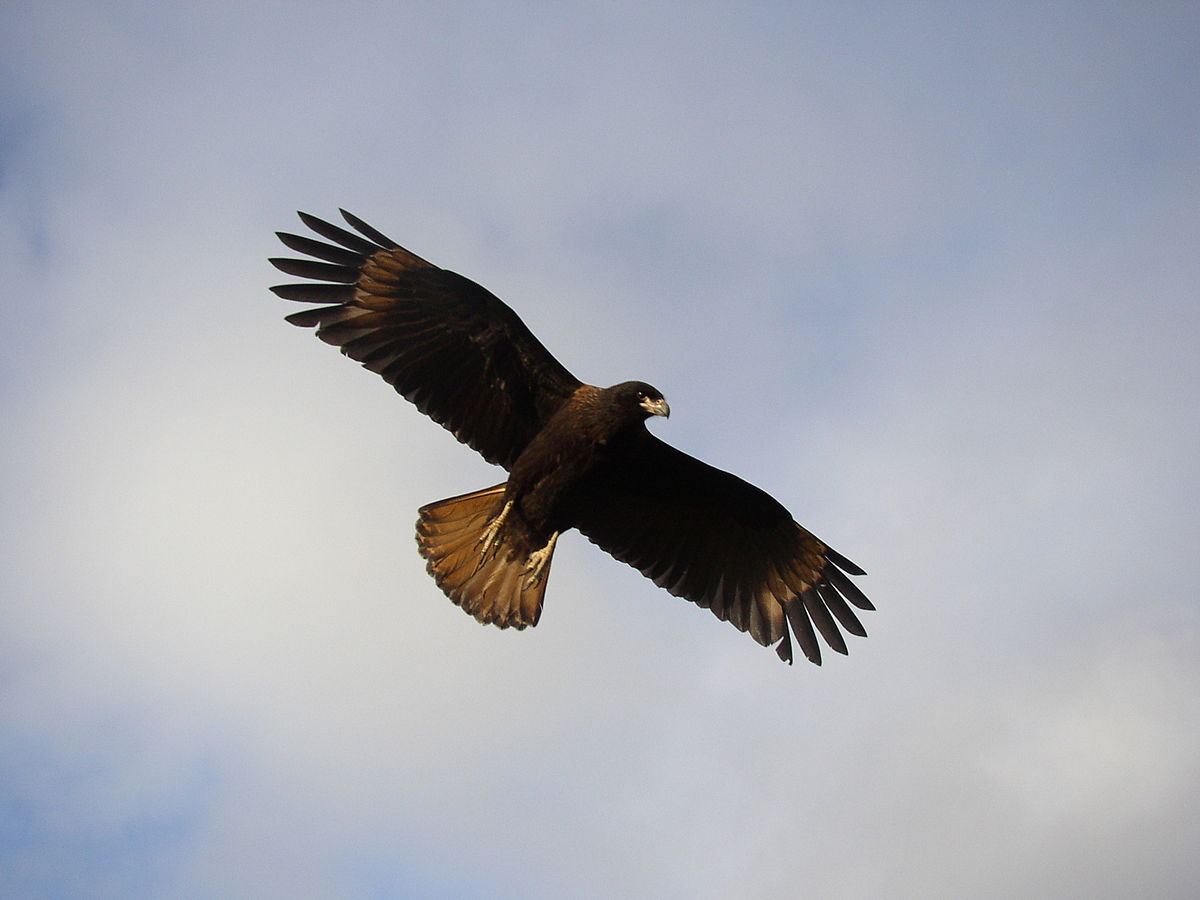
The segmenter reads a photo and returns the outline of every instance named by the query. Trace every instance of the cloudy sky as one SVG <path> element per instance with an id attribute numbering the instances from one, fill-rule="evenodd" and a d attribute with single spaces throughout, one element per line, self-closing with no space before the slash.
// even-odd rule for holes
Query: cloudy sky
<path id="1" fill-rule="evenodd" d="M 0 4 L 0 257 L 5 335 L 0 370 L 0 898 L 663 898 L 1192 897 L 1200 873 L 1200 614 L 1197 610 L 1200 386 L 1200 8 L 1195 4 L 806 4 L 323 2 L 57 2 Z M 727 624 L 665 593 L 573 534 L 561 541 L 541 625 L 520 634 L 482 628 L 447 601 L 425 575 L 411 535 L 418 505 L 498 481 L 501 476 L 369 374 L 281 319 L 274 230 L 301 230 L 295 209 L 333 217 L 339 205 L 504 297 L 570 369 L 592 383 L 644 378 L 665 392 L 674 416 L 653 426 L 668 441 L 771 490 L 802 522 L 871 573 L 860 582 L 879 607 L 848 656 L 789 668 Z"/>

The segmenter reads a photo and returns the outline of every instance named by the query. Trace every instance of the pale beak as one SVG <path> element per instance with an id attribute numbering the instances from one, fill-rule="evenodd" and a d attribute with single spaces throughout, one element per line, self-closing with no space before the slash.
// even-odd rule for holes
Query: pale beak
<path id="1" fill-rule="evenodd" d="M 669 417 L 670 413 L 669 405 L 662 399 L 650 399 L 648 398 L 640 403 L 641 408 L 645 410 L 651 415 Z"/>

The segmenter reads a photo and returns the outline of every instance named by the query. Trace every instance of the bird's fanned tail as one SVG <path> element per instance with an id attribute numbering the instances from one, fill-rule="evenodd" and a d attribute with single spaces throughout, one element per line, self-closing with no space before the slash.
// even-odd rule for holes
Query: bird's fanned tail
<path id="1" fill-rule="evenodd" d="M 481 623 L 520 629 L 537 624 L 542 607 L 553 549 L 552 543 L 543 551 L 541 560 L 533 560 L 534 555 L 516 552 L 503 542 L 492 544 L 495 534 L 489 535 L 489 528 L 503 508 L 504 484 L 491 487 L 426 505 L 419 510 L 417 537 L 420 552 L 427 560 L 427 569 L 447 597 Z"/>

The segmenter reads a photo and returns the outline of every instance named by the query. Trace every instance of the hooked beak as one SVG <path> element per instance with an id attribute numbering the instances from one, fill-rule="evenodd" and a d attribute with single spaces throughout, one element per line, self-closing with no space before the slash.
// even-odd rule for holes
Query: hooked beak
<path id="1" fill-rule="evenodd" d="M 669 406 L 664 399 L 650 399 L 648 398 L 639 404 L 648 414 L 667 417 L 671 414 Z"/>

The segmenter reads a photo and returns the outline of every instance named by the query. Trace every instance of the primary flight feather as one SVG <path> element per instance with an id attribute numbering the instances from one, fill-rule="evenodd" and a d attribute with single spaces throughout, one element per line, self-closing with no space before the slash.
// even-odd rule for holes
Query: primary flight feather
<path id="1" fill-rule="evenodd" d="M 507 305 L 474 281 L 426 262 L 343 209 L 352 231 L 300 212 L 301 221 L 329 243 L 279 231 L 281 242 L 311 259 L 275 258 L 270 261 L 283 272 L 312 281 L 271 287 L 281 298 L 320 305 L 286 316 L 295 325 L 316 328 L 317 336 L 379 375 L 433 420 L 509 474 L 507 482 L 421 507 L 417 527 L 418 546 L 437 585 L 457 604 L 481 622 L 519 629 L 538 624 L 556 539 L 573 527 L 616 558 L 630 564 L 666 590 L 706 608 L 792 663 L 792 634 L 808 660 L 821 664 L 817 632 L 834 651 L 847 653 L 842 631 L 866 636 L 854 609 L 874 608 L 848 576 L 865 572 L 800 526 L 777 500 L 740 478 L 706 464 L 655 438 L 644 426 L 649 416 L 670 414 L 660 391 L 638 380 L 602 388 L 583 383 L 558 362 Z"/>

